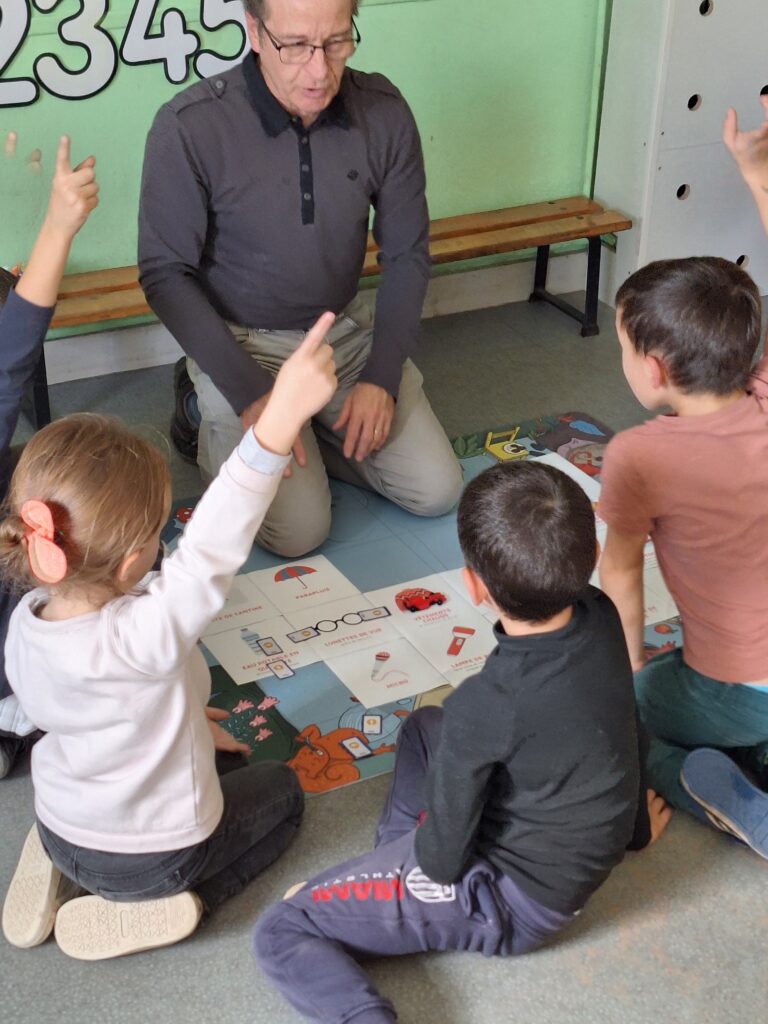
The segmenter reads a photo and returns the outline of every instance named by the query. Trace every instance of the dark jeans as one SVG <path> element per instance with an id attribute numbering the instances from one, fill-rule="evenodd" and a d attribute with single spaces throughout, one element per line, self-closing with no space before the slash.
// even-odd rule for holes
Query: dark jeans
<path id="1" fill-rule="evenodd" d="M 742 766 L 756 773 L 760 784 L 768 786 L 768 689 L 716 681 L 690 668 L 683 660 L 684 651 L 677 649 L 653 658 L 635 676 L 635 691 L 639 710 L 645 725 L 651 734 L 651 746 L 647 764 L 648 782 L 671 806 L 687 811 L 711 825 L 702 808 L 688 795 L 680 782 L 680 775 L 686 756 L 691 750 L 702 747 L 713 747 L 724 751 Z"/>
<path id="2" fill-rule="evenodd" d="M 88 891 L 109 900 L 128 902 L 160 898 L 191 889 L 200 897 L 206 914 L 238 892 L 279 856 L 291 841 L 302 820 L 304 796 L 294 771 L 281 762 L 261 762 L 227 774 L 220 780 L 224 797 L 224 811 L 217 828 L 207 840 L 184 849 L 154 853 L 126 854 L 93 850 L 69 843 L 37 821 L 42 842 L 51 859 L 64 875 Z"/>
<path id="3" fill-rule="evenodd" d="M 401 730 L 390 791 L 377 829 L 375 850 L 315 876 L 298 894 L 268 909 L 256 924 L 252 944 L 258 964 L 293 1006 L 308 1018 L 330 1024 L 389 1024 L 396 1019 L 392 1004 L 380 995 L 357 962 L 369 956 L 390 956 L 430 950 L 458 950 L 479 952 L 486 956 L 519 954 L 534 949 L 573 918 L 541 907 L 489 862 L 475 857 L 455 884 L 444 886 L 430 880 L 420 869 L 414 853 L 415 827 L 423 807 L 423 791 L 428 765 L 442 726 L 442 709 L 428 707 L 413 713 Z"/>

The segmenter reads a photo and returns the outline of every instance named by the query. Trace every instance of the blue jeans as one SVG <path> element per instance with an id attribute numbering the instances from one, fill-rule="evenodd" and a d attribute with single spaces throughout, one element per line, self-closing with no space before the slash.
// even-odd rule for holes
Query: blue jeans
<path id="1" fill-rule="evenodd" d="M 69 843 L 37 821 L 41 839 L 50 858 L 62 874 L 90 892 L 118 902 L 131 902 L 165 897 L 192 889 L 201 900 L 206 914 L 237 893 L 278 857 L 289 844 L 301 822 L 304 808 L 304 796 L 294 771 L 282 762 L 261 762 L 230 773 L 220 779 L 224 798 L 224 811 L 216 830 L 204 841 L 183 849 L 154 853 L 126 854 L 93 850 Z"/>
<path id="2" fill-rule="evenodd" d="M 390 791 L 377 829 L 375 850 L 326 871 L 307 882 L 302 891 L 267 910 L 255 925 L 253 950 L 260 967 L 298 1011 L 310 1019 L 333 1024 L 390 1024 L 396 1019 L 392 1004 L 380 995 L 357 962 L 369 956 L 391 956 L 431 950 L 457 950 L 503 956 L 524 953 L 540 945 L 574 917 L 547 909 L 530 898 L 509 878 L 483 858 L 473 858 L 456 884 L 444 886 L 432 881 L 421 871 L 414 853 L 415 828 L 424 805 L 423 794 L 428 765 L 442 726 L 442 708 L 426 707 L 411 714 L 400 733 Z"/>
<path id="3" fill-rule="evenodd" d="M 650 749 L 647 763 L 648 783 L 673 806 L 687 811 L 708 822 L 700 806 L 692 800 L 680 784 L 680 773 L 686 756 L 693 748 L 710 747 L 725 751 L 743 767 L 755 772 L 763 786 L 768 778 L 768 691 L 741 684 L 723 683 L 702 675 L 685 664 L 682 651 L 677 649 L 651 659 L 635 677 L 635 690 L 641 717 L 651 736 Z"/>

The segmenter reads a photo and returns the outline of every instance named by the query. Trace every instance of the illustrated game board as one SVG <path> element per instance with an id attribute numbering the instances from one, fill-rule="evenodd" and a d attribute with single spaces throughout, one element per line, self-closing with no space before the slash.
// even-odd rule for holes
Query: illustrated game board
<path id="1" fill-rule="evenodd" d="M 491 612 L 471 605 L 461 579 L 462 558 L 456 534 L 455 512 L 433 520 L 414 516 L 375 494 L 333 480 L 331 536 L 316 553 L 290 562 L 255 547 L 236 579 L 225 607 L 200 640 L 212 674 L 212 704 L 231 713 L 223 726 L 252 749 L 251 759 L 281 759 L 293 766 L 306 793 L 319 793 L 391 770 L 395 743 L 403 721 L 414 708 L 439 701 L 465 678 L 477 672 L 494 646 Z M 576 412 L 457 438 L 452 444 L 468 481 L 497 461 L 540 457 L 571 474 L 596 502 L 603 451 L 612 431 L 587 415 Z M 676 610 L 663 584 L 650 541 L 646 551 L 647 647 L 664 651 L 681 642 Z M 194 509 L 194 500 L 176 502 L 162 538 L 171 550 Z"/>

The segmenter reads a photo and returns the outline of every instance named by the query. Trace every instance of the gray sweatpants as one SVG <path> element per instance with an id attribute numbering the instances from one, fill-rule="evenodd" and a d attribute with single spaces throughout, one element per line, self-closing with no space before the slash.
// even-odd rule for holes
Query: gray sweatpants
<path id="1" fill-rule="evenodd" d="M 327 338 L 334 351 L 339 388 L 331 401 L 300 433 L 308 459 L 304 469 L 293 464 L 292 476 L 283 480 L 256 539 L 263 547 L 293 559 L 320 545 L 330 533 L 331 499 L 327 475 L 378 492 L 410 512 L 427 517 L 447 513 L 457 501 L 462 487 L 462 471 L 448 440 L 422 389 L 422 376 L 410 360 L 405 361 L 390 435 L 384 447 L 359 463 L 343 458 L 343 436 L 331 430 L 352 387 L 357 381 L 371 351 L 372 317 L 364 303 L 357 298 L 337 319 Z M 187 358 L 188 369 L 196 390 L 202 421 L 199 434 L 198 461 L 204 478 L 212 478 L 242 437 L 242 422 L 211 380 L 192 359 Z M 305 336 L 303 331 L 269 331 L 229 325 L 241 346 L 273 375 Z"/>
<path id="2" fill-rule="evenodd" d="M 536 948 L 571 921 L 575 915 L 559 913 L 539 905 L 489 862 L 476 856 L 454 885 L 441 885 L 430 880 L 419 867 L 414 851 L 415 830 L 421 812 L 427 771 L 442 729 L 442 708 L 426 707 L 412 713 L 401 729 L 389 794 L 377 830 L 375 848 L 371 852 L 330 869 L 310 880 L 300 892 L 265 911 L 254 928 L 253 950 L 261 969 L 297 1010 L 309 1020 L 332 1024 L 391 1024 L 397 1017 L 390 1001 L 381 996 L 359 964 L 367 957 L 391 956 L 431 950 L 479 952 L 486 956 L 518 955 Z"/>

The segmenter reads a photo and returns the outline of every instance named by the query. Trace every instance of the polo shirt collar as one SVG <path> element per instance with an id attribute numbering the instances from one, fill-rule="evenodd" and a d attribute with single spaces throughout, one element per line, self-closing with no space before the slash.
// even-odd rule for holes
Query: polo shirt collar
<path id="1" fill-rule="evenodd" d="M 267 135 L 271 137 L 276 137 L 292 124 L 292 117 L 282 106 L 269 89 L 262 74 L 256 53 L 252 50 L 244 60 L 242 66 L 250 101 L 256 112 Z M 349 129 L 349 118 L 342 94 L 345 89 L 347 74 L 345 70 L 341 88 L 327 108 L 320 113 L 312 128 L 328 125 Z"/>

